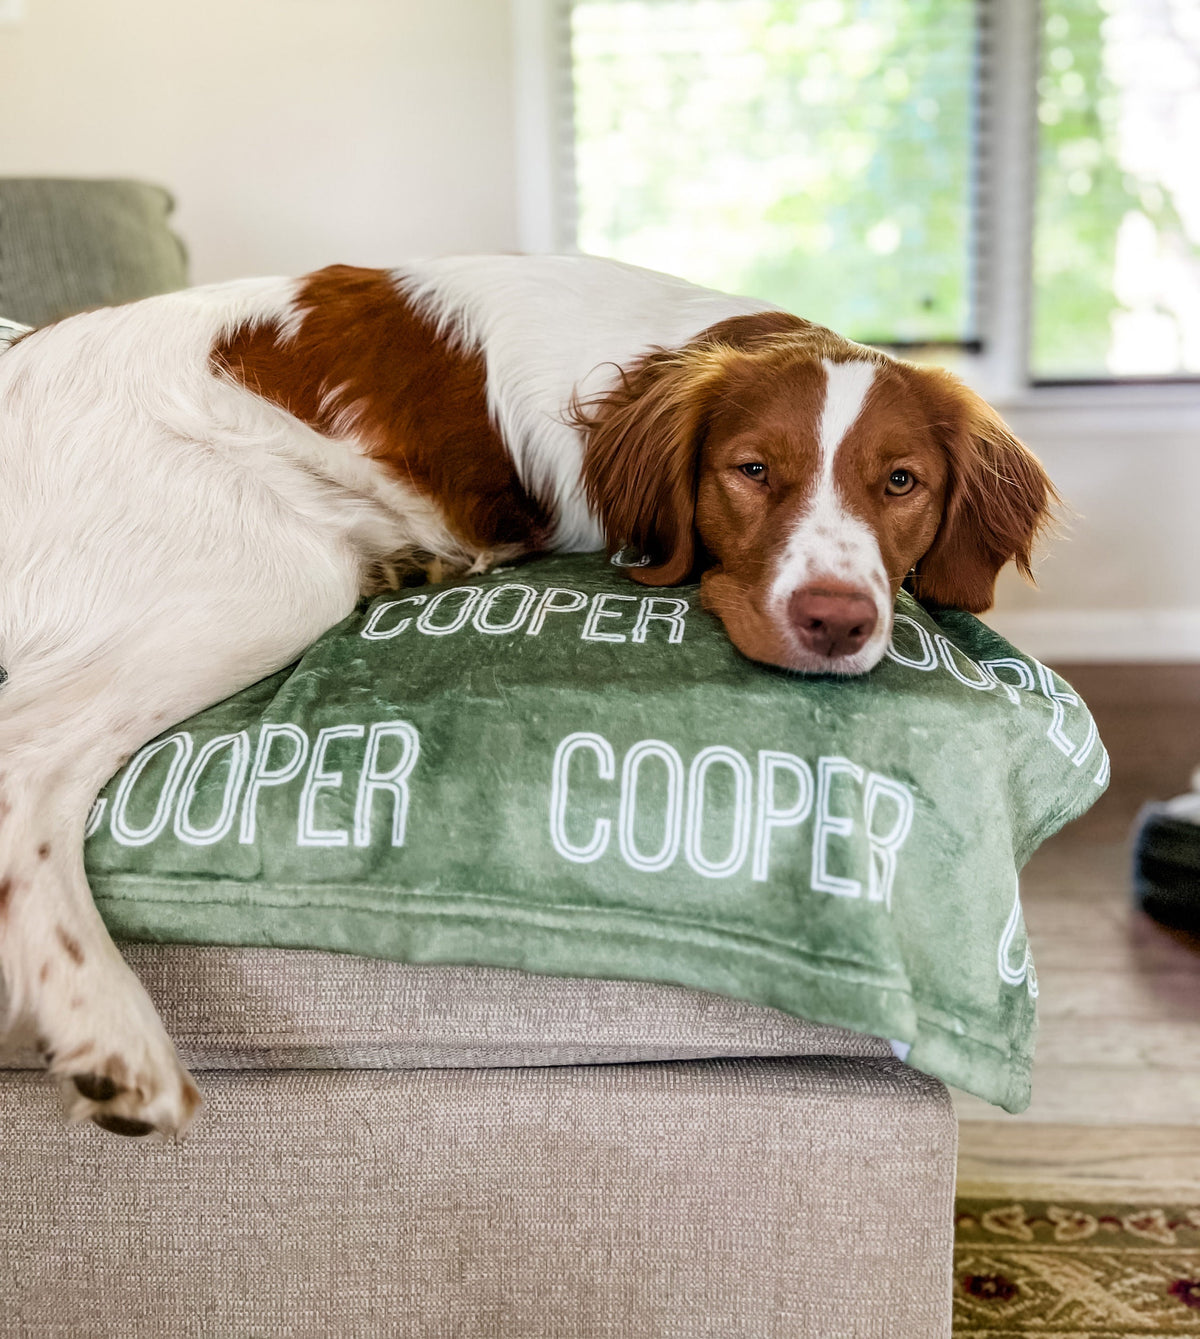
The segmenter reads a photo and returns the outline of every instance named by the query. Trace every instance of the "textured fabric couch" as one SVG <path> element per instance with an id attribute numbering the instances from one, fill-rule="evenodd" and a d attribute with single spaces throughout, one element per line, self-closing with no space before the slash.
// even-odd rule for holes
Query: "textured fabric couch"
<path id="1" fill-rule="evenodd" d="M 571 981 L 468 967 L 419 967 L 313 952 L 180 946 L 126 946 L 209 1103 L 196 1129 L 179 1144 L 132 1141 L 60 1122 L 55 1095 L 15 1037 L 0 1060 L 0 1336 L 453 1336 L 457 1339 L 657 1339 L 807 1336 L 811 1339 L 937 1339 L 950 1333 L 950 1272 L 956 1127 L 944 1086 L 896 1062 L 885 1042 L 685 989 L 628 982 Z M 36 321 L 71 307 L 63 285 L 99 253 L 113 275 L 158 256 L 134 285 L 79 282 L 74 306 L 127 298 L 183 282 L 165 213 L 136 187 L 145 235 L 104 224 L 131 184 L 0 182 L 0 314 Z M 35 270 L 54 291 L 36 301 Z"/>
<path id="2" fill-rule="evenodd" d="M 314 952 L 136 945 L 126 948 L 202 1085 L 209 1107 L 180 1144 L 118 1140 L 92 1127 L 63 1127 L 49 1085 L 29 1069 L 0 1073 L 0 1182 L 6 1190 L 0 1224 L 0 1335 L 346 1335 L 574 1337 L 781 1336 L 929 1339 L 948 1334 L 955 1121 L 943 1086 L 893 1060 L 885 1043 L 691 990 L 637 983 L 572 981 L 491 970 L 410 966 Z M 7 1065 L 33 1064 L 30 1055 L 10 1051 Z"/>

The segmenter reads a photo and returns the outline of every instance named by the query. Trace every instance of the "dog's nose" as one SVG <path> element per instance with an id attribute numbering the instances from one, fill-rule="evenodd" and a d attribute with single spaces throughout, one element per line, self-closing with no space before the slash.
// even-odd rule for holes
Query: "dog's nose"
<path id="1" fill-rule="evenodd" d="M 878 617 L 874 600 L 867 594 L 847 588 L 808 586 L 793 592 L 788 604 L 788 613 L 794 632 L 803 646 L 824 658 L 835 659 L 852 655 L 862 648 L 877 625 Z"/>

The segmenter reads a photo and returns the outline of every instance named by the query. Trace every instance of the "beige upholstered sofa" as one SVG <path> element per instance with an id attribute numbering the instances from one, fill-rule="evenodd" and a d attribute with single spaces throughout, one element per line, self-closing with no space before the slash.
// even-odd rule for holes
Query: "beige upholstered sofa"
<path id="1" fill-rule="evenodd" d="M 571 981 L 483 969 L 416 967 L 314 952 L 137 945 L 127 949 L 201 1083 L 209 1107 L 180 1144 L 121 1140 L 90 1126 L 64 1128 L 47 1081 L 26 1069 L 1 1073 L 0 1334 L 94 1336 L 366 1335 L 666 1339 L 685 1336 L 935 1339 L 948 1333 L 956 1127 L 945 1088 L 893 1060 L 885 1043 L 689 990 L 636 983 Z"/>
<path id="2" fill-rule="evenodd" d="M 457 1339 L 660 1339 L 806 1336 L 810 1339 L 935 1339 L 949 1334 L 956 1126 L 944 1086 L 896 1062 L 886 1043 L 689 990 L 636 983 L 568 981 L 484 969 L 408 966 L 314 952 L 137 945 L 127 949 L 206 1094 L 206 1113 L 180 1144 L 126 1140 L 60 1121 L 54 1091 L 20 1049 L 0 1056 L 0 1336 L 453 1336 Z M 105 300 L 99 269 L 147 291 L 181 281 L 165 271 L 179 262 L 151 197 L 106 184 L 0 182 L 0 315 L 36 321 L 37 275 L 48 276 L 55 314 L 63 307 L 65 276 L 78 275 L 78 306 Z M 130 277 L 129 240 L 167 269 Z"/>

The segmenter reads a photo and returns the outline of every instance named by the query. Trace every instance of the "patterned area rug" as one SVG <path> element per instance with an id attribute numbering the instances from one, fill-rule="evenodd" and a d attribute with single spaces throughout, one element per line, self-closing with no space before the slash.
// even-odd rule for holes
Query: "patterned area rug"
<path id="1" fill-rule="evenodd" d="M 1019 1202 L 959 1198 L 956 1205 L 954 1332 L 955 1339 L 1007 1339 L 1021 1335 L 1050 1339 L 1127 1339 L 1200 1334 L 1200 1207 L 1023 1200 Z"/>

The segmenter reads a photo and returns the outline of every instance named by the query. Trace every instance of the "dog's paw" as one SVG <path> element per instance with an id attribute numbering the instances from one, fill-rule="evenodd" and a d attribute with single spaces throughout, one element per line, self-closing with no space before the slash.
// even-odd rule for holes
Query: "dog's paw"
<path id="1" fill-rule="evenodd" d="M 174 1137 L 186 1132 L 202 1106 L 202 1098 L 190 1075 L 181 1065 L 169 1038 L 154 1017 L 150 1026 L 138 1036 L 117 1045 L 111 1034 L 105 1042 L 80 1038 L 64 1050 L 43 1052 L 52 1075 L 57 1079 L 68 1119 L 74 1122 L 90 1120 L 111 1133 L 127 1136 L 143 1136 L 155 1133 Z"/>
<path id="2" fill-rule="evenodd" d="M 147 1055 L 133 1065 L 114 1052 L 99 1058 L 88 1057 L 87 1068 L 57 1075 L 68 1120 L 77 1121 L 90 1120 L 111 1133 L 134 1137 L 158 1133 L 165 1136 L 182 1135 L 194 1120 L 203 1102 L 200 1093 L 188 1073 L 172 1055 L 169 1064 L 155 1066 Z"/>
<path id="3" fill-rule="evenodd" d="M 90 1120 L 113 1134 L 181 1136 L 194 1120 L 202 1104 L 199 1090 L 182 1064 L 147 992 L 111 945 L 76 943 L 66 989 L 41 991 L 28 1011 L 42 1060 L 58 1084 L 67 1118 L 74 1122 Z"/>

